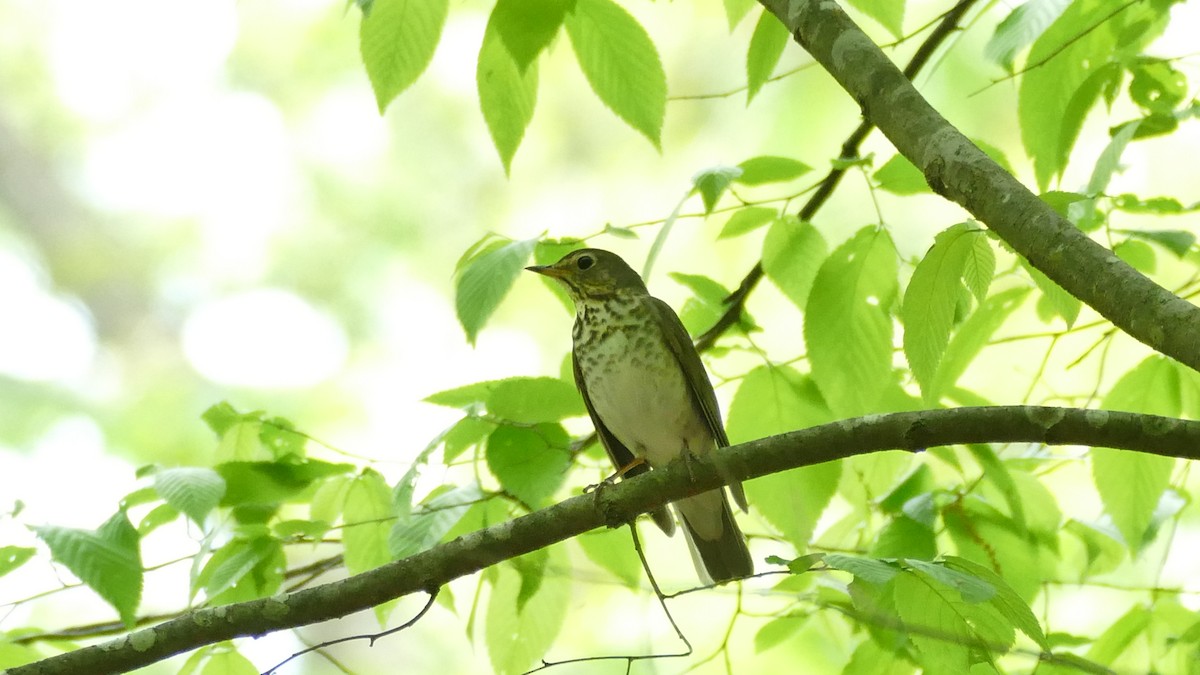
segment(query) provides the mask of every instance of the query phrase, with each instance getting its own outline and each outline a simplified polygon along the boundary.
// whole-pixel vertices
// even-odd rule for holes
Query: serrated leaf
[[[566,12],[573,4],[571,0],[498,0],[492,12],[489,22],[502,39],[505,47],[521,71],[527,69],[551,42],[561,26]]]
[[[923,560],[930,560],[937,556],[936,534],[929,524],[914,519],[903,513],[893,516],[879,533],[868,552],[872,556],[878,558],[901,558]]]
[[[1023,632],[1045,650],[1049,650],[1050,646],[1038,620],[1028,605],[1004,579],[986,567],[957,556],[947,556],[943,562],[947,568],[969,574],[989,584],[995,591],[995,595],[990,601],[1014,626]]]
[[[758,185],[790,181],[812,170],[810,166],[793,158],[779,156],[766,155],[749,158],[738,165],[742,173],[736,178],[736,182],[746,185]]]
[[[660,148],[660,138],[666,104],[666,77],[655,45],[639,22],[623,8],[611,0],[577,0],[574,9],[566,14],[564,23],[578,61],[591,87],[604,104],[632,127],[646,136],[656,148]]]
[[[1038,185],[1043,189],[1064,170],[1085,117],[1106,88],[1111,88],[1124,74],[1119,61],[1127,54],[1135,54],[1162,29],[1163,22],[1149,5],[1136,5],[1108,17],[1105,21],[1097,22],[1095,17],[1109,13],[1107,0],[1075,0],[1034,43],[1026,63],[1038,65],[1023,73],[1019,91],[1019,114],[1023,142],[1027,151],[1033,158]],[[1080,26],[1090,26],[1089,30],[1080,32]]]
[[[788,30],[776,16],[764,8],[749,43],[746,60],[746,68],[748,88],[747,93],[747,104],[751,101],[770,77],[779,61],[790,38]]]
[[[928,672],[943,673],[966,673],[970,671],[970,653],[976,638],[963,616],[955,610],[954,604],[947,596],[952,590],[936,588],[918,574],[906,573],[898,575],[892,582],[896,610],[904,623],[920,628],[909,633],[918,661]]]
[[[466,449],[479,443],[495,428],[495,424],[482,418],[473,416],[467,416],[460,420],[445,433],[442,440],[444,449],[443,456],[443,462],[447,464],[454,462]]]
[[[877,21],[898,39],[903,37],[903,29],[902,25],[905,7],[905,0],[849,0],[849,4]]]
[[[1040,310],[1038,316],[1048,323],[1055,315],[1061,317],[1068,327],[1074,326],[1082,307],[1082,302],[1073,296],[1039,270],[1034,267],[1022,258],[1021,263],[1028,273],[1042,294],[1042,299],[1049,314],[1043,314]]]
[[[763,242],[762,262],[764,273],[788,298],[800,308],[805,307],[821,264],[825,260],[828,251],[826,243],[820,233],[811,223],[801,222],[791,217],[782,217],[773,222]]]
[[[642,568],[631,540],[625,528],[617,529],[600,529],[587,533],[576,538],[587,557],[601,567],[612,573],[628,588],[636,589],[642,578]]]
[[[825,561],[829,567],[851,573],[857,578],[873,584],[880,585],[888,583],[900,573],[900,569],[891,564],[878,560],[841,554],[826,554]]]
[[[429,548],[443,539],[459,522],[473,505],[481,499],[483,495],[477,484],[471,484],[442,492],[424,503],[418,511],[400,519],[391,527],[388,539],[388,547],[393,559],[402,559]]]
[[[215,551],[196,578],[193,594],[200,589],[204,590],[212,604],[227,604],[238,601],[253,599],[275,593],[282,583],[285,560],[280,541],[273,537],[260,536],[249,539],[235,538]]]
[[[1062,13],[1070,3],[1070,0],[1031,0],[1017,7],[997,26],[995,32],[984,48],[984,54],[1011,73],[1013,69],[1013,62],[1017,53],[1032,44]]]
[[[503,5],[524,5],[523,0],[501,0],[493,11],[493,17],[485,31],[478,57],[476,80],[481,110],[494,144],[501,158],[506,174],[510,173],[512,160],[532,119],[537,100],[538,70],[536,63],[520,63],[506,46],[497,26],[495,17]]]
[[[370,11],[363,16],[360,28],[360,52],[375,95],[381,115],[393,99],[418,79],[433,58],[448,12],[449,0],[374,0]]]
[[[527,262],[537,243],[536,238],[519,241],[513,241],[466,261],[457,275],[455,300],[457,316],[467,335],[468,340],[473,346],[479,332],[507,293]]]
[[[327,477],[354,471],[355,467],[350,464],[337,464],[312,460],[300,462],[226,462],[213,467],[225,482],[225,492],[219,505],[228,507],[269,505],[275,508],[280,503],[295,499],[314,482]]]
[[[1131,238],[1117,243],[1113,247],[1113,252],[1122,260],[1143,274],[1150,275],[1156,271],[1157,265],[1157,258],[1155,249],[1148,244]]]
[[[522,586],[522,577],[509,565],[498,566],[486,610],[486,644],[493,669],[499,675],[525,672],[535,661],[543,656],[561,630],[568,607],[571,603],[569,576],[564,574],[548,575],[522,606],[518,607],[518,599]],[[560,547],[551,547],[546,565],[555,569],[566,569],[568,565]]]
[[[1077,578],[1081,581],[1090,576],[1104,574],[1113,570],[1123,561],[1126,550],[1120,534],[1112,527],[1086,523],[1076,520],[1069,520],[1062,530],[1078,538],[1084,547],[1087,563],[1085,567],[1079,571]]]
[[[215,470],[196,467],[181,467],[162,470],[155,474],[155,489],[167,503],[189,517],[194,522],[202,528],[207,515],[218,506],[225,493],[226,487],[224,479]]]
[[[897,195],[909,195],[927,193],[931,192],[925,177],[914,164],[902,155],[896,154],[877,170],[873,176],[879,188]]]
[[[950,340],[938,365],[931,389],[931,396],[937,399],[953,388],[955,384],[995,332],[1022,303],[1030,291],[1025,288],[1011,288],[986,299],[959,327]]]
[[[143,573],[138,534],[124,511],[120,511],[94,531],[51,526],[33,528],[35,532],[49,547],[53,559],[63,565],[84,583],[116,609],[126,627],[132,628],[142,593]]]
[[[916,267],[905,292],[901,313],[905,328],[903,338],[904,350],[914,375],[921,386],[927,402],[934,403],[934,377],[948,343],[968,263],[972,265],[972,281],[977,298],[985,295],[994,267],[994,258],[983,232],[966,223],[959,223],[938,234],[932,247]]]
[[[724,239],[736,237],[762,227],[772,220],[777,214],[776,210],[763,207],[744,207],[735,211],[720,232],[717,239]]]
[[[935,579],[942,584],[958,591],[965,602],[976,603],[990,601],[997,595],[997,589],[992,584],[971,573],[970,568],[964,565],[957,569],[951,568],[938,563],[915,560],[905,560],[905,564]]]
[[[1128,547],[1135,555],[1147,543],[1144,539],[1160,501],[1168,486],[1176,460],[1172,458],[1105,448],[1094,448],[1091,454],[1093,478],[1105,509],[1123,536]],[[1180,382],[1176,363],[1160,356],[1151,356],[1122,376],[1105,397],[1101,407],[1105,409],[1154,414],[1176,417],[1181,413]]]
[[[367,469],[350,483],[346,490],[342,516],[344,524],[342,529],[346,569],[353,575],[381,566],[391,560],[388,541],[394,515],[391,490],[382,476],[373,470]]]
[[[21,566],[36,554],[36,549],[29,547],[14,546],[13,545],[0,547],[0,577],[5,575]]]
[[[732,443],[737,443],[823,423],[832,419],[811,381],[789,367],[759,366],[744,377],[730,405],[727,431]],[[806,548],[818,520],[834,494],[841,474],[841,463],[831,462],[753,479],[745,485],[748,499],[760,513],[799,549]]]
[[[209,407],[200,417],[205,423],[218,437],[222,437],[233,425],[243,420],[245,416],[227,402],[223,401]]]
[[[497,381],[487,394],[486,403],[489,413],[499,418],[520,424],[534,424],[542,422],[556,422],[565,418],[585,415],[587,411],[575,386],[557,378],[543,377],[516,377]]]
[[[1108,144],[1098,157],[1086,189],[1087,195],[1092,196],[1100,194],[1106,189],[1112,177],[1118,170],[1120,166],[1120,159],[1127,145],[1134,137],[1140,125],[1137,120],[1121,126],[1113,135]]]
[[[485,452],[485,456],[489,469],[504,489],[534,508],[541,506],[561,485],[571,461],[568,449],[570,438],[563,428],[556,424],[540,424],[533,427],[500,426],[489,435]]]
[[[722,166],[712,168],[704,170],[693,176],[693,192],[701,195],[705,210],[705,215],[710,214],[720,198],[728,188],[732,181],[742,174],[741,168]]]
[[[813,378],[833,413],[839,417],[848,417],[876,411],[876,404],[892,382],[892,346],[893,326],[888,311],[898,291],[896,252],[888,232],[868,226],[832,253],[820,267],[806,305],[804,332]]]

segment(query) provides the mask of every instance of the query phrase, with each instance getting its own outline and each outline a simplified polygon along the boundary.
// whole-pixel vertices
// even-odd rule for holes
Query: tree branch
[[[696,340],[697,350],[702,352],[711,348],[722,334],[738,322],[749,296],[765,273],[760,260],[747,274],[727,300],[726,310],[713,326]],[[961,0],[944,15],[938,25],[917,49],[904,70],[904,75],[910,79],[916,76],[946,39],[957,30],[963,16],[977,0]],[[823,179],[798,213],[800,221],[810,221],[827,201],[846,172],[846,168],[834,166]],[[862,143],[875,127],[871,120],[865,118],[841,145],[840,159],[857,158]]]
[[[790,469],[888,449],[917,451],[936,446],[967,443],[1033,442],[1054,445],[1105,446],[1179,458],[1200,459],[1200,422],[1129,413],[1077,409],[1012,406],[971,408],[873,415],[786,433],[734,446],[688,463],[674,462],[666,467],[486,529],[468,534],[410,557],[340,581],[269,598],[198,610],[154,627],[137,630],[124,637],[7,670],[7,675],[96,674],[128,671],[204,645],[244,636],[253,636],[342,617],[415,592],[432,592],[452,580],[603,526],[617,527],[654,508],[735,480],[745,480]]]
[[[784,24],[796,40],[858,101],[865,118],[874,123],[905,157],[921,169],[933,191],[957,203],[989,227],[1022,256],[1071,294],[1084,302],[1135,339],[1200,371],[1200,310],[1144,276],[1075,227],[994,162],[947,121],[920,94],[908,79],[832,0],[761,0]]]

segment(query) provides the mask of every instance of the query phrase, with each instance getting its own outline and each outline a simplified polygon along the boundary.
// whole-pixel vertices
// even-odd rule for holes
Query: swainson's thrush
[[[526,268],[563,283],[577,310],[573,331],[573,363],[575,380],[600,439],[619,472],[628,477],[664,465],[685,453],[701,455],[729,445],[711,383],[688,334],[675,312],[664,302],[650,295],[640,276],[617,255],[597,248],[572,251],[554,264]],[[753,574],[753,564],[743,535],[736,525],[724,488],[674,502],[698,572],[705,582],[722,582]],[[665,507],[652,513],[655,522],[669,535],[674,532],[674,523]],[[746,500],[739,482],[729,486],[738,505],[746,511]]]

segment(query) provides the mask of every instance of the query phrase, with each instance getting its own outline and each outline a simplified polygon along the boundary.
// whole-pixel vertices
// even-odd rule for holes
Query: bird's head
[[[573,251],[551,265],[532,266],[525,269],[556,279],[564,285],[574,300],[610,297],[622,291],[646,292],[646,288],[641,278],[627,263],[614,253],[605,250],[588,248]]]

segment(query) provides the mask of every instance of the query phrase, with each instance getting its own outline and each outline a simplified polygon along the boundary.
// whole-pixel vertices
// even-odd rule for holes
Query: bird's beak
[[[530,266],[525,268],[526,270],[546,276],[554,278],[562,278],[564,275],[564,271],[554,265],[544,265],[540,266]]]

